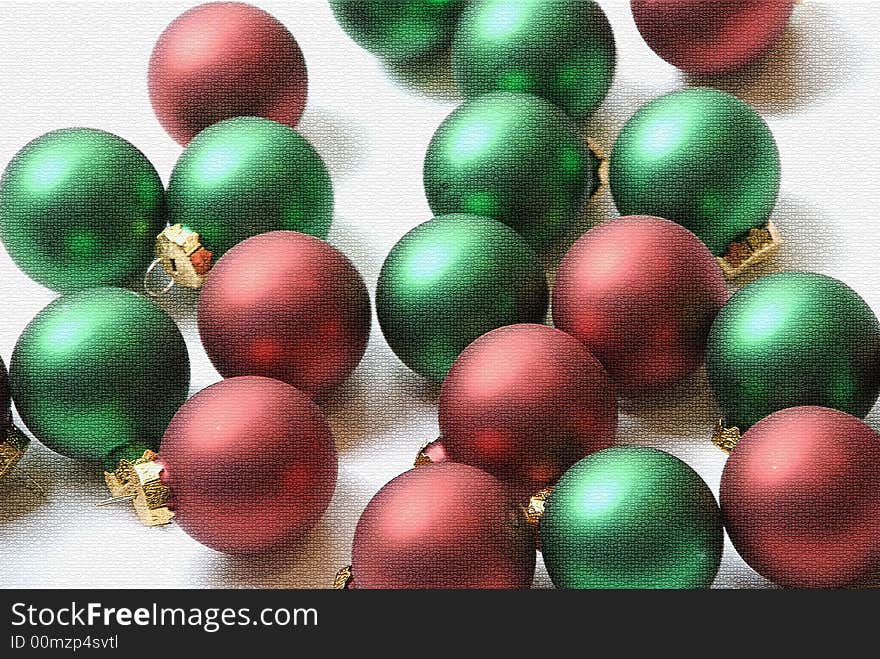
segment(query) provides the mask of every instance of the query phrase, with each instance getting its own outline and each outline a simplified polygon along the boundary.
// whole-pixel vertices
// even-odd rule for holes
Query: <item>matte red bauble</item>
[[[281,23],[261,9],[240,2],[219,2],[200,5],[182,14],[167,27],[156,43],[149,63],[148,78],[149,95],[155,112],[162,125],[175,140],[185,145],[199,132],[213,123],[236,116],[259,116],[295,127],[304,109],[307,92],[307,73],[302,53],[295,39]]]
[[[629,216],[607,222],[589,231],[576,241],[560,263],[553,291],[552,308],[554,325],[580,340],[603,365],[620,391],[631,394],[676,383],[702,364],[708,332],[715,316],[728,297],[723,274],[715,258],[696,236],[676,223],[655,217]]]
[[[737,551],[750,566],[766,578],[778,584],[793,587],[839,587],[858,584],[880,572],[880,436],[860,420],[843,412],[822,407],[807,406],[790,408],[774,413],[755,424],[745,433],[733,449],[722,474],[720,496],[724,524]]]
[[[617,406],[613,385],[600,363],[576,339],[557,329],[535,324],[518,324],[504,327],[488,332],[469,345],[456,360],[443,383],[439,403],[439,421],[443,446],[449,459],[478,467],[503,480],[526,484],[533,491],[554,483],[570,466],[590,453],[611,446],[617,426]]]
[[[639,31],[650,47],[663,59],[687,73],[704,75],[726,73],[739,70],[761,58],[781,39],[795,4],[794,0],[631,0],[632,13]]]
[[[471,466],[448,462],[419,467],[404,473],[385,485],[367,505],[356,527],[352,552],[353,588],[448,589],[529,588],[533,579],[536,555],[533,535],[526,522],[523,511],[510,499],[501,483],[488,474]]]
[[[192,537],[215,550],[228,553],[256,553],[276,550],[291,546],[314,526],[327,508],[335,487],[337,472],[336,448],[329,426],[321,411],[310,397],[287,384],[264,377],[239,377],[222,381],[199,392],[183,405],[173,418],[162,440],[158,460],[163,467],[162,482],[170,488],[175,521]]]
[[[198,326],[203,345],[214,366],[223,376],[260,375],[284,381],[316,397],[329,393],[349,376],[363,356],[369,336],[371,313],[369,294],[357,270],[343,254],[320,239],[298,232],[278,231],[259,235],[243,241],[226,253],[213,268],[202,290],[198,307]]]

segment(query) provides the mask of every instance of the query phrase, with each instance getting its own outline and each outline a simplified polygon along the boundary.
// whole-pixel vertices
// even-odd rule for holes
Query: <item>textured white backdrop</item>
[[[326,408],[340,451],[340,478],[329,512],[296,553],[250,559],[230,558],[199,545],[173,524],[158,529],[140,526],[129,507],[94,508],[105,492],[98,470],[61,457],[34,443],[14,474],[0,486],[0,587],[328,587],[337,568],[349,561],[350,543],[360,511],[381,485],[408,468],[418,447],[436,436],[435,390],[406,369],[393,357],[375,323],[369,349],[353,378]],[[751,103],[769,122],[781,150],[783,176],[779,204],[773,217],[786,241],[779,256],[761,271],[788,268],[813,270],[843,279],[880,311],[877,216],[880,97],[877,92],[880,22],[877,3],[805,0],[797,7],[786,38],[767,61],[749,73],[712,83]],[[391,72],[343,34],[323,0],[258,3],[291,29],[304,51],[309,71],[309,103],[300,127],[326,160],[334,180],[337,210],[329,240],[352,258],[373,290],[384,255],[405,232],[430,217],[421,184],[422,155],[434,130],[457,102],[448,79],[423,72]],[[166,181],[181,148],[166,135],[152,114],[145,82],[147,60],[156,37],[190,2],[1,2],[0,7],[0,167],[27,142],[50,129],[86,125],[122,135],[146,153]],[[708,442],[716,412],[703,378],[698,377],[663,396],[622,403],[620,441],[662,447],[690,463],[716,491],[725,456]],[[639,37],[625,1],[604,1],[618,45],[618,67],[611,93],[586,130],[609,147],[620,126],[640,105],[659,94],[695,83],[655,56]],[[19,332],[55,295],[26,278],[0,249],[0,352],[7,363]],[[192,315],[192,297],[171,298],[165,305],[182,326],[193,364],[192,393],[219,379],[200,347]],[[761,587],[769,584],[745,566],[727,541],[717,587]],[[584,222],[615,215],[607,195]],[[46,491],[43,498],[23,479],[27,473]],[[539,561],[536,586],[551,585]],[[880,410],[873,411],[868,422],[880,428]]]

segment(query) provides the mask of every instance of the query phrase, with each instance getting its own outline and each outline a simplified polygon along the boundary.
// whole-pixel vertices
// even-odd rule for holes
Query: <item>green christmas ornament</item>
[[[167,193],[170,227],[157,241],[157,255],[169,276],[181,285],[198,288],[211,263],[236,244],[254,235],[277,230],[290,230],[325,238],[331,224],[333,208],[332,184],[327,168],[311,144],[293,129],[271,120],[254,117],[236,117],[212,125],[197,135],[184,150],[172,172]]]
[[[541,246],[562,235],[581,212],[590,195],[597,189],[599,160],[590,150],[572,122],[555,106],[533,95],[503,92],[484,95],[464,103],[444,120],[432,138],[424,162],[424,185],[429,204],[435,214],[464,213],[495,218],[517,230],[534,246]]]
[[[716,442],[724,425],[743,433],[756,422],[775,411],[796,406],[813,405],[833,408],[863,419],[874,404],[880,391],[880,323],[873,312],[857,293],[839,280],[814,273],[798,272],[781,272],[762,277],[738,290],[718,314],[709,335],[706,354],[706,365],[710,384],[723,415],[723,423],[716,431]]]
[[[616,60],[614,39],[609,22],[597,3],[585,0],[477,0],[469,5],[462,15],[452,48],[453,70],[460,89],[467,98],[494,91],[528,92],[538,95],[555,104],[572,117],[582,119],[591,115],[605,97],[612,82]]]
[[[723,533],[719,508],[710,489],[697,473],[679,459],[665,452],[648,447],[620,446],[599,451],[579,461],[564,474],[548,498],[540,523],[541,551],[551,579],[557,587],[577,589],[603,588],[630,589],[655,588],[705,588],[711,586],[718,569],[722,553]]]
[[[654,215],[678,222],[696,234],[716,256],[725,256],[734,243],[741,242],[740,248],[748,249],[751,230],[765,228],[777,200],[780,178],[780,163],[778,149],[768,126],[749,106],[730,94],[708,89],[686,89],[662,96],[644,105],[623,127],[613,147],[610,159],[609,184],[620,215]],[[737,267],[742,256],[735,249],[731,254]]]
[[[187,348],[175,323],[156,305],[136,293],[115,288],[100,287],[65,295],[49,304],[27,326],[16,343],[10,366],[10,377],[13,399],[20,415],[27,427],[41,442],[54,451],[73,458],[105,462],[112,470],[121,458],[133,459],[141,456],[145,448],[156,450],[172,416],[187,397],[190,375]]]
[[[433,54],[445,48],[450,43],[460,14],[464,6],[463,0],[330,0],[330,6],[343,30],[361,47],[389,61],[396,61],[416,59]]]
[[[0,179],[0,236],[11,258],[33,280],[51,289],[64,292],[106,284],[131,285],[141,276],[150,260],[155,237],[165,224],[162,214],[164,190],[158,174],[143,153],[122,138],[102,131],[85,128],[68,128],[47,133],[29,143],[16,154]]]
[[[534,253],[516,233],[504,225],[488,218],[465,215],[446,215],[425,222],[409,232],[392,249],[381,268],[376,295],[377,314],[383,334],[395,354],[412,370],[437,382],[441,381],[461,351],[479,336],[500,326],[518,323],[543,323],[547,312],[548,292],[544,273]]]

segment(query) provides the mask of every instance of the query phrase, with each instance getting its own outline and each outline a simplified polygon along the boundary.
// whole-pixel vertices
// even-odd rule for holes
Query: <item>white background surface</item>
[[[173,524],[160,528],[141,527],[130,507],[94,508],[105,492],[99,470],[52,453],[35,442],[13,475],[0,485],[0,587],[329,587],[337,568],[349,562],[351,537],[361,509],[383,484],[409,467],[417,448],[436,436],[435,389],[402,366],[388,349],[375,322],[367,355],[352,379],[326,408],[341,454],[337,490],[326,516],[296,553],[247,559],[229,558],[197,544]],[[768,60],[747,74],[713,82],[753,105],[768,120],[780,147],[783,174],[779,204],[773,217],[786,241],[780,254],[761,271],[788,268],[808,269],[838,277],[854,287],[875,310],[880,310],[877,220],[880,95],[878,91],[880,16],[877,3],[806,0],[796,8],[787,36]],[[433,131],[457,103],[448,79],[409,85],[356,45],[340,30],[323,0],[258,3],[289,27],[301,45],[309,71],[309,103],[300,127],[329,164],[335,187],[336,214],[329,240],[349,255],[363,274],[372,293],[384,255],[405,232],[430,217],[421,182],[422,157]],[[89,126],[120,134],[145,152],[166,182],[181,148],[166,135],[151,111],[146,88],[146,67],[154,41],[172,19],[192,4],[188,2],[46,3],[1,2],[0,13],[0,166],[4,167],[20,147],[43,132],[66,126]],[[708,442],[715,411],[703,378],[697,377],[660,397],[622,402],[619,442],[657,446],[679,456],[695,468],[716,492],[725,456]],[[626,1],[604,1],[618,45],[618,68],[610,95],[586,130],[609,148],[621,124],[645,101],[693,82],[655,56],[637,34]],[[27,279],[0,249],[0,351],[7,365],[17,336],[32,317],[56,295]],[[200,347],[192,313],[192,297],[166,302],[188,341],[193,368],[192,393],[219,379]],[[759,587],[770,585],[744,565],[727,541],[717,587]],[[584,222],[612,217],[615,211],[607,195]],[[551,585],[539,561],[536,586]],[[45,498],[27,484],[26,473],[45,490]],[[874,410],[867,421],[880,428],[880,411]]]

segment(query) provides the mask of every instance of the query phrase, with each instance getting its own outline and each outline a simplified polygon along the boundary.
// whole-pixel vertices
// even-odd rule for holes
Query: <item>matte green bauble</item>
[[[616,60],[614,39],[609,22],[598,3],[586,0],[478,0],[469,5],[462,15],[452,48],[453,70],[460,89],[467,98],[494,91],[526,92],[536,94],[555,104],[572,117],[582,119],[591,115],[605,97],[612,82]]]
[[[780,179],[780,163],[778,149],[768,126],[750,107],[730,94],[708,89],[686,89],[662,96],[643,106],[623,127],[611,152],[609,178],[614,200],[621,215],[653,215],[678,222],[696,234],[716,256],[724,256],[730,244],[744,238],[750,229],[765,226],[776,203]]]
[[[533,95],[500,92],[482,96],[466,102],[445,119],[432,138],[424,162],[424,185],[429,204],[436,214],[469,213],[497,219],[517,230],[534,246],[540,246],[562,235],[581,212],[585,203],[598,184],[597,170],[599,162],[573,124],[560,110],[548,102]]]
[[[441,381],[461,351],[482,334],[501,326],[518,323],[543,323],[547,312],[548,292],[544,273],[533,252],[515,232],[499,222],[482,217],[463,215],[449,215],[435,218],[418,226],[403,237],[393,248],[384,263],[379,276],[376,297],[377,312],[382,332],[393,351],[409,368],[426,377]]]
[[[563,475],[547,501],[540,524],[541,550],[551,579],[557,587],[579,589],[602,588],[705,588],[711,586],[718,569],[722,553],[723,533],[719,508],[710,489],[695,471],[679,459],[665,452],[648,447],[622,446],[599,451],[578,462]]]
[[[156,450],[167,425],[179,406],[186,400],[190,374],[187,348],[177,326],[159,307],[140,295],[116,288],[102,287],[65,295],[49,304],[27,326],[17,341],[10,365],[13,398],[19,414],[30,431],[50,449],[70,457],[111,463],[122,458],[140,457],[145,447]]]
[[[141,277],[150,261],[155,237],[165,224],[162,214],[164,192],[159,176],[144,154],[124,139],[102,131],[85,128],[70,128],[50,132],[30,142],[15,155],[0,179],[0,236],[10,256],[22,271],[37,282],[53,290],[66,291],[107,284],[130,285]]]
[[[809,405],[828,407],[862,418],[868,413],[880,393],[880,325],[876,316],[859,295],[839,280],[813,273],[781,272],[765,276],[745,286],[733,295],[717,316],[709,335],[706,362],[710,384],[722,412],[724,425],[744,431],[764,417],[781,409]]]
[[[170,224],[179,224],[200,234],[202,247],[212,252],[215,260],[238,242],[258,234],[278,230],[290,230],[325,238],[332,220],[333,198],[331,179],[322,159],[308,141],[291,128],[271,120],[254,117],[238,117],[214,124],[197,135],[184,150],[172,172],[167,193]]]
[[[464,4],[463,0],[330,0],[330,6],[343,30],[361,47],[390,61],[397,61],[420,58],[438,52],[447,46],[451,40]]]

